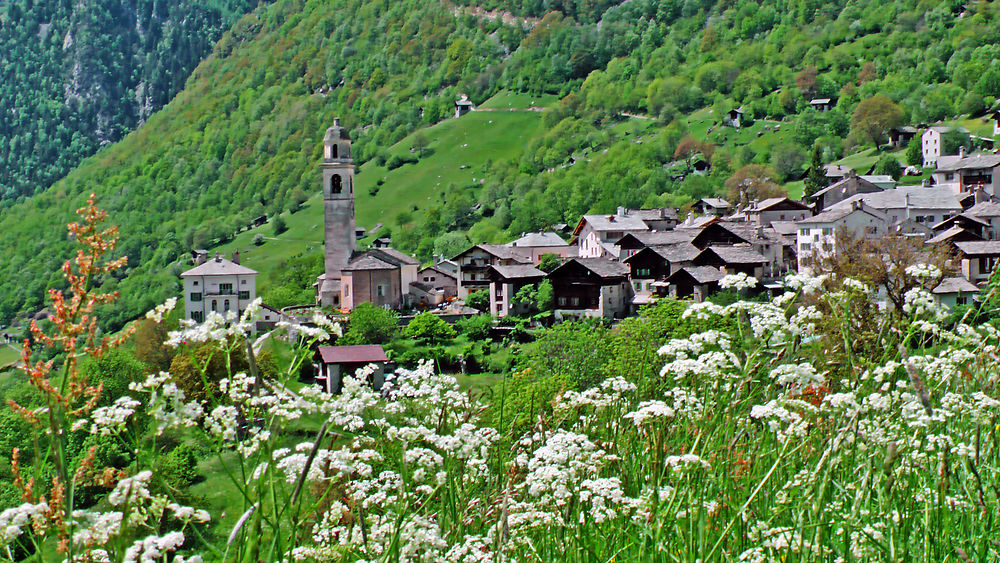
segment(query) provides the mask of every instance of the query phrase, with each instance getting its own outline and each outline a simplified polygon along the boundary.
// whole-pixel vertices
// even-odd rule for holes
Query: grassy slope
[[[416,164],[409,164],[390,171],[372,161],[361,166],[357,175],[356,214],[358,226],[371,230],[379,223],[390,223],[397,213],[440,196],[437,190],[452,184],[471,187],[474,179],[482,176],[482,169],[487,160],[497,160],[517,156],[523,151],[526,141],[541,127],[541,113],[534,111],[516,110],[510,111],[474,112],[459,119],[449,119],[423,130],[431,150]],[[319,175],[317,170],[315,192],[300,211],[282,214],[289,230],[276,237],[271,223],[241,233],[231,242],[214,249],[227,254],[239,249],[243,263],[261,273],[259,284],[261,289],[267,288],[269,275],[286,258],[306,253],[322,252],[322,201],[319,192]],[[539,98],[501,95],[486,103],[523,105]],[[408,155],[414,136],[409,136],[390,148],[389,155]],[[259,234],[265,237],[265,243],[255,247],[251,240]],[[373,197],[370,192],[381,177],[386,180]]]

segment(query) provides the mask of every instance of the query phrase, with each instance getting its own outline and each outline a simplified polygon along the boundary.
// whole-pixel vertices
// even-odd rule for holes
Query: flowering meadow
[[[1000,332],[992,326],[951,322],[926,289],[941,273],[929,266],[913,266],[905,312],[872,307],[875,291],[857,280],[792,275],[784,280],[785,291],[775,297],[688,305],[682,318],[697,329],[688,337],[661,341],[655,381],[639,381],[628,372],[610,376],[593,388],[558,388],[526,426],[504,424],[507,380],[479,398],[425,361],[415,370],[399,369],[378,392],[367,383],[371,369],[360,370],[335,396],[298,381],[302,362],[310,362],[314,344],[335,340],[341,328],[318,315],[308,326],[283,324],[267,334],[252,334],[258,303],[238,318],[212,315],[203,324],[185,323],[166,343],[179,349],[206,344],[229,366],[238,353],[249,357],[249,367],[211,384],[203,367],[204,385],[218,390],[192,400],[169,372],[151,373],[97,407],[102,390],[75,366],[84,355],[100,355],[116,343],[102,340],[93,328],[97,305],[114,297],[95,294],[88,280],[118,263],[101,263],[101,254],[113,249],[114,232],[96,230],[102,215],[90,206],[77,237],[86,247],[68,268],[72,298],[54,292],[57,334],[34,339],[64,351],[62,366],[32,360],[30,345],[25,348],[25,370],[46,401],[36,408],[13,405],[38,431],[28,448],[54,462],[54,471],[29,476],[14,453],[14,474],[24,502],[0,513],[0,557],[12,560],[185,562],[328,561],[512,562],[537,561],[999,561],[998,396]],[[211,451],[221,482],[236,492],[235,522],[220,530],[221,514],[209,512],[199,499],[162,484],[158,445],[179,435],[193,437]],[[68,441],[76,434],[113,437],[134,455],[128,469],[101,468],[92,455],[73,461],[63,454]],[[265,373],[254,359],[276,342],[292,343],[277,370]],[[880,347],[854,348],[859,319],[874,319]],[[757,280],[730,275],[723,284],[746,296]],[[159,322],[176,303],[171,301],[148,314]],[[83,502],[77,492],[96,487],[103,492]]]

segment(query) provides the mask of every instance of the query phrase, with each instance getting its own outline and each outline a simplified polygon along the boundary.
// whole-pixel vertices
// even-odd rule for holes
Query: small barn
[[[373,364],[377,367],[370,382],[374,389],[379,390],[383,386],[385,365],[388,360],[383,348],[379,345],[354,345],[350,346],[322,346],[318,348],[316,355],[316,361],[318,368],[316,382],[328,392],[338,394],[341,390],[344,375],[354,375],[357,370]]]

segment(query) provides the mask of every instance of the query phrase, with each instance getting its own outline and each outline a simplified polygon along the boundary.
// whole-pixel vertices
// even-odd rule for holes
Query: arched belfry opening
[[[331,183],[330,188],[331,194],[340,194],[343,189],[342,180],[341,175],[335,174],[331,176],[330,183]]]
[[[338,148],[339,148],[338,144],[333,144],[331,147],[331,158],[333,159],[337,159],[338,157]]]

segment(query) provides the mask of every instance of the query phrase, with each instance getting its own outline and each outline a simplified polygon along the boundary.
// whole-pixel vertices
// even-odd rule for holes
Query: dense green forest
[[[259,8],[236,23],[190,77],[183,92],[135,132],[91,158],[49,190],[0,213],[0,322],[41,307],[44,289],[62,283],[54,272],[70,247],[58,228],[92,190],[122,228],[122,249],[131,262],[123,277],[103,280],[106,290],[120,290],[124,297],[105,318],[113,329],[175,292],[185,251],[226,241],[253,217],[294,208],[316,192],[321,135],[335,116],[341,116],[354,137],[357,160],[417,167],[421,164],[386,163],[389,146],[451,115],[453,99],[465,92],[478,104],[502,90],[562,98],[542,115],[543,125],[516,156],[488,162],[474,184],[441,186],[435,199],[399,209],[387,226],[396,246],[428,259],[444,232],[487,242],[624,205],[678,205],[725,190],[726,179],[760,170],[780,182],[798,179],[814,152],[825,163],[873,146],[885,139],[853,119],[860,101],[884,95],[894,121],[916,123],[983,115],[999,95],[997,6],[991,3],[763,1],[636,0],[612,6],[607,3],[488,2],[482,5],[540,19],[523,26],[477,17],[450,4],[419,2],[282,0]],[[757,125],[739,132],[721,125],[720,116],[739,105]],[[712,163],[707,175],[685,174],[683,168],[696,154]],[[812,97],[836,97],[834,110],[819,114],[807,104]],[[42,245],[48,251],[25,253]]]
[[[175,1],[153,0],[126,2],[119,0],[89,0],[81,3],[68,0],[25,0],[0,3],[0,52],[5,53],[0,68],[0,190],[0,204],[8,204],[20,196],[28,196],[51,185],[103,145],[117,141],[169,101],[183,87],[190,72],[208,53],[215,42],[238,18],[258,3],[250,0]]]

